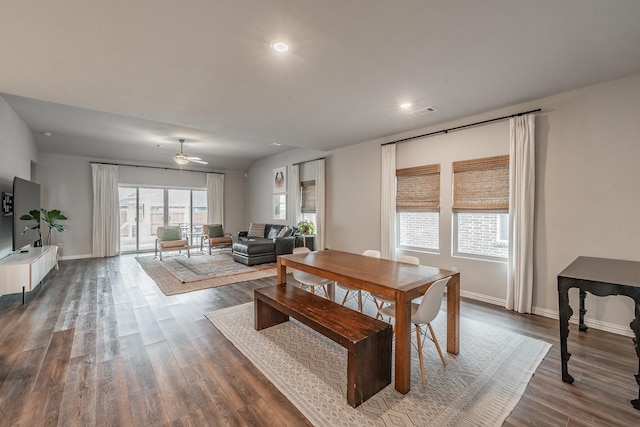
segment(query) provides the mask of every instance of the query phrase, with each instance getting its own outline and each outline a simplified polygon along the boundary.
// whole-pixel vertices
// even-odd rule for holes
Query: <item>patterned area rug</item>
[[[422,388],[417,353],[414,347],[412,361],[412,389],[406,396],[396,392],[393,383],[355,409],[346,403],[346,349],[294,320],[257,332],[253,326],[253,302],[204,314],[315,426],[500,426],[519,401],[531,377],[551,346],[547,343],[467,319],[461,318],[461,350],[458,356],[445,353],[447,367],[443,366],[432,343],[425,342],[425,367],[428,385]],[[446,315],[442,312],[432,324],[441,343],[446,343]]]
[[[144,270],[156,283],[165,295],[171,295],[247,281],[276,275],[276,264],[272,263],[250,266],[235,262],[229,251],[219,251],[212,254],[193,255],[189,258],[183,255],[164,256],[162,261],[153,256],[138,257],[136,258]]]

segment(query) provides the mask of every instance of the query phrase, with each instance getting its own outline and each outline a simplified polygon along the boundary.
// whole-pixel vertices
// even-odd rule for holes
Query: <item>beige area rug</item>
[[[425,342],[425,368],[427,376],[427,386],[422,388],[417,353],[414,348],[412,371],[412,389],[406,396],[396,392],[393,383],[355,409],[346,403],[346,368],[347,352],[339,345],[294,320],[257,332],[253,326],[253,302],[204,314],[315,426],[500,426],[519,401],[531,377],[551,346],[547,343],[467,319],[461,318],[461,350],[459,355],[444,354],[448,365],[443,367],[431,342]],[[446,316],[442,312],[432,324],[442,344],[446,341]]]
[[[229,251],[221,251],[211,254],[193,255],[189,258],[183,255],[164,256],[162,261],[153,256],[138,257],[136,258],[146,273],[150,276],[165,295],[172,295],[262,278],[276,275],[276,264],[272,263],[250,266],[235,262]]]

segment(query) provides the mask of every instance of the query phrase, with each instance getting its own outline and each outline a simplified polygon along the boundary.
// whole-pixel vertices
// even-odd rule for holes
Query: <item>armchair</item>
[[[189,242],[188,238],[184,238],[181,227],[179,226],[161,226],[157,228],[157,238],[155,244],[155,253],[157,257],[159,251],[159,259],[162,260],[163,250],[179,250],[186,249],[188,258],[190,257]]]
[[[223,226],[220,224],[209,224],[203,226],[203,235],[201,239],[200,250],[202,250],[205,240],[207,243],[209,255],[211,255],[211,247],[220,247],[231,246],[233,242],[231,234],[223,232]]]

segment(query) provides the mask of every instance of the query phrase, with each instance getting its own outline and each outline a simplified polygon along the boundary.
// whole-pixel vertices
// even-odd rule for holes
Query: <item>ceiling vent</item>
[[[412,115],[415,116],[420,116],[437,111],[437,108],[432,106],[428,106],[428,107],[419,108],[412,111]]]

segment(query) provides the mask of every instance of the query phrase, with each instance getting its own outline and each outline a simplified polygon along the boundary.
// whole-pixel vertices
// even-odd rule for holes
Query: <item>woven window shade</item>
[[[396,211],[439,211],[440,205],[440,164],[431,165],[400,169],[396,170],[397,183],[396,206]]]
[[[453,162],[452,164],[454,185],[452,210],[455,212],[460,211],[472,211],[487,210],[499,212],[508,212],[509,204],[509,155]]]
[[[307,181],[301,182],[301,213],[316,213],[316,189],[315,180],[311,181]]]

